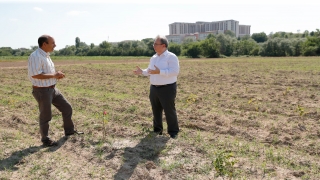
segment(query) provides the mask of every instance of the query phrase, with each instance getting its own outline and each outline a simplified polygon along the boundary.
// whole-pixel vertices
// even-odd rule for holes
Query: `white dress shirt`
[[[40,48],[39,48],[33,52],[29,57],[28,62],[28,75],[29,79],[32,83],[35,86],[42,87],[46,87],[51,86],[56,84],[57,80],[56,78],[42,79],[40,79],[32,78],[32,76],[40,74],[55,73],[55,68],[53,63],[51,59],[50,58],[50,53],[47,53]]]
[[[177,77],[179,73],[180,68],[179,65],[179,61],[176,55],[166,50],[160,56],[156,54],[151,57],[149,65],[147,69],[143,69],[142,75],[146,76],[150,76],[150,83],[153,85],[162,85],[175,83],[177,81]],[[160,71],[160,74],[150,74],[148,73],[148,69],[150,69],[155,70],[155,69],[154,65],[158,67]]]

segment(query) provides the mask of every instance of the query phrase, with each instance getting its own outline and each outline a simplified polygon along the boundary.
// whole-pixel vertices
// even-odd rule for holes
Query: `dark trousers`
[[[42,141],[45,141],[49,139],[48,133],[49,129],[49,121],[51,121],[52,117],[51,104],[53,104],[62,114],[64,131],[66,135],[67,134],[70,133],[74,131],[74,125],[71,118],[72,116],[72,108],[71,104],[67,101],[57,88],[33,88],[32,94],[38,103],[40,115],[39,116],[39,122],[41,138]]]
[[[177,116],[175,105],[176,91],[177,87],[176,83],[170,85],[157,87],[153,85],[150,86],[150,92],[149,96],[152,107],[153,117],[153,121],[154,131],[157,132],[162,132],[163,130],[162,116],[163,110],[165,114],[168,127],[168,133],[171,135],[177,134],[179,131],[178,121]]]

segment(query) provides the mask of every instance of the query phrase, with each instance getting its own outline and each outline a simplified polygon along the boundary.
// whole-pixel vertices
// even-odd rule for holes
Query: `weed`
[[[200,131],[198,131],[197,134],[195,141],[199,143],[201,143],[203,141],[203,137],[201,135]]]
[[[37,164],[35,165],[31,168],[30,173],[33,174],[40,170],[41,168],[41,166]]]
[[[215,154],[216,156],[215,160],[212,163],[216,171],[219,176],[223,176],[226,175],[231,178],[232,177],[234,176],[235,169],[234,165],[236,162],[236,160],[232,158],[234,157],[232,153],[228,153],[221,151],[223,152],[218,152]]]
[[[285,91],[283,93],[284,97],[285,96],[290,92],[291,88],[292,87],[287,87]]]
[[[136,110],[139,108],[137,106],[133,105],[134,106],[130,106],[127,110],[129,113],[133,113],[137,111]]]
[[[184,163],[180,161],[173,161],[172,163],[168,163],[162,160],[160,162],[161,166],[163,169],[171,171],[178,168],[183,166]]]
[[[298,104],[297,109],[296,107],[296,112],[297,112],[300,114],[298,115],[302,117],[305,113],[305,111],[303,107]]]
[[[198,96],[194,94],[190,94],[187,98],[186,100],[186,104],[189,105],[194,103],[198,100]]]

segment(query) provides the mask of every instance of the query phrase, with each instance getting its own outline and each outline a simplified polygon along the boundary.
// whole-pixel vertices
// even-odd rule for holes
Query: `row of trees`
[[[264,32],[260,33],[255,33],[250,36],[240,38],[236,38],[234,34],[230,30],[223,34],[214,35],[210,34],[206,39],[199,41],[194,41],[190,39],[185,40],[182,44],[169,43],[169,51],[173,52],[178,56],[182,55],[194,58],[201,57],[206,57],[210,58],[230,56],[302,56],[320,56],[320,32],[318,28],[316,31],[300,33],[295,34],[291,33],[279,32],[274,34],[272,33],[267,36]],[[98,45],[92,43],[88,46],[85,42],[81,42],[79,37],[76,37],[75,44],[53,52],[52,55],[57,56],[151,56],[154,54],[152,38],[147,38],[140,41],[125,41],[114,43],[103,41]],[[0,56],[27,56],[38,47],[33,45],[30,49],[12,49],[8,47],[4,47],[0,48]]]
[[[250,56],[271,56],[275,57],[284,56],[320,56],[320,32],[318,28],[315,32],[310,33],[307,31],[301,34],[299,33],[295,34],[291,33],[279,32],[268,36],[264,33],[255,33],[250,37],[235,38],[234,36],[220,34],[216,36],[208,36],[206,40],[195,42],[185,42],[181,45],[182,47],[182,54],[194,58],[203,56],[206,57],[237,56],[249,55]]]

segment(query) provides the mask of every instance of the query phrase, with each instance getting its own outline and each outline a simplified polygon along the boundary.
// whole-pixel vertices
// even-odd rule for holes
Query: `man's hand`
[[[60,71],[59,71],[55,73],[54,76],[56,79],[61,79],[65,77],[65,74]]]
[[[138,75],[142,74],[142,69],[138,66],[136,66],[136,70],[132,71],[134,72],[134,74]]]
[[[160,69],[156,66],[154,64],[155,70],[149,69],[148,68],[148,73],[151,74],[160,74]]]

